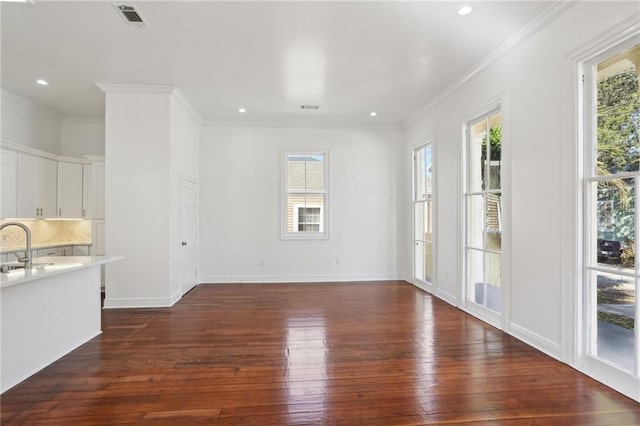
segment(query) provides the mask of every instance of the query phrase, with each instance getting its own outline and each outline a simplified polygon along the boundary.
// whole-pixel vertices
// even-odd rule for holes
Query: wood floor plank
[[[102,334],[0,396],[1,424],[59,424],[88,425],[110,424],[319,425],[413,425],[434,424],[551,425],[611,425],[640,424],[640,405],[521,342],[400,280],[387,282],[197,286],[172,308],[104,310]]]

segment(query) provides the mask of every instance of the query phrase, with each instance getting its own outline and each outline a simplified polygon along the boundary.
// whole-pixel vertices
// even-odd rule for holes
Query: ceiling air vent
[[[119,13],[128,24],[138,27],[147,27],[148,25],[139,12],[133,6],[117,4],[114,4],[114,6],[118,11]]]
[[[319,108],[319,106],[317,105],[301,105],[301,109],[308,110],[318,110]]]

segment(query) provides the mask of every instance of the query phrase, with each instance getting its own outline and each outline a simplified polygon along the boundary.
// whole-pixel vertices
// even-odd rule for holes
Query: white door
[[[183,294],[197,284],[197,258],[198,254],[197,249],[197,186],[196,182],[183,177],[181,181],[181,213],[180,224],[181,240],[180,244],[181,274],[181,283]]]

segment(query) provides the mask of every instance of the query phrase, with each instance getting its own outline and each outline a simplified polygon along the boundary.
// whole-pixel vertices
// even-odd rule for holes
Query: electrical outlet
[[[340,258],[336,258],[336,264],[339,265],[341,264],[341,260]]]
[[[264,266],[264,260],[260,259],[262,260],[259,260],[259,266],[262,266],[260,267]]]

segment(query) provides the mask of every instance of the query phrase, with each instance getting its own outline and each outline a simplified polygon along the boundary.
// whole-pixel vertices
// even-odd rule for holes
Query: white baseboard
[[[434,288],[433,287],[426,284],[425,283],[414,280],[410,280],[409,283],[418,288],[430,294],[434,294],[433,293]]]
[[[458,307],[458,298],[453,294],[438,288],[436,291],[436,295],[441,299],[446,302],[455,307]]]
[[[104,309],[127,308],[142,308],[171,307],[181,297],[178,297],[175,301],[173,296],[169,297],[155,298],[128,298],[124,299],[110,298],[105,298],[104,303]]]
[[[240,283],[306,283],[329,282],[371,281],[405,280],[405,274],[383,274],[361,275],[330,275],[325,275],[204,275],[200,277],[200,284]]]
[[[561,348],[560,344],[549,340],[518,325],[513,323],[509,323],[506,332],[516,338],[552,357],[562,362],[561,353]]]
[[[181,289],[177,289],[170,297],[170,306],[173,306],[176,302],[180,300],[182,296],[182,292]]]

